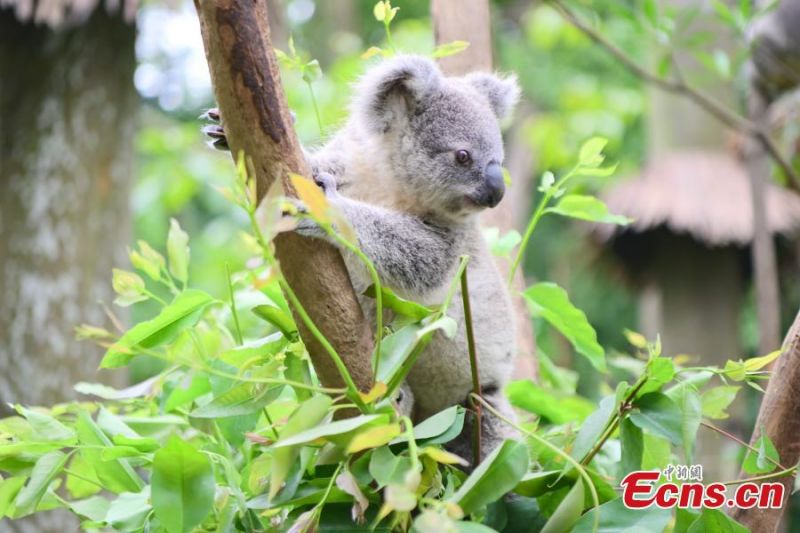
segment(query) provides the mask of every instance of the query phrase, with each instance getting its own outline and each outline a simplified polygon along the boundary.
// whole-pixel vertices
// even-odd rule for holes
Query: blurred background
[[[170,218],[176,218],[191,237],[191,283],[220,296],[227,292],[225,269],[242,269],[248,253],[239,231],[248,225],[243,214],[214,189],[230,183],[234,170],[228,155],[208,149],[200,132],[199,115],[214,102],[193,3],[180,0],[0,0],[0,377],[0,401],[41,404],[72,398],[75,381],[96,380],[97,348],[75,340],[75,326],[85,323],[113,327],[113,321],[141,320],[154,314],[148,303],[122,308],[112,305],[111,268],[129,268],[127,250],[140,239],[163,251]],[[667,354],[685,354],[685,364],[718,364],[775,350],[800,304],[800,197],[765,157],[753,157],[750,142],[681,96],[652,88],[543,1],[501,0],[490,2],[495,68],[517,74],[525,96],[506,132],[507,162],[513,181],[505,206],[513,206],[514,226],[521,232],[530,214],[539,180],[547,170],[557,175],[574,165],[580,144],[594,135],[608,138],[608,160],[619,164],[614,176],[591,182],[613,211],[637,220],[625,232],[547,217],[537,230],[524,263],[526,280],[556,280],[596,327],[600,342],[611,354],[631,351],[624,330],[640,331],[651,339],[660,333]],[[686,79],[719,102],[773,128],[782,150],[796,162],[800,129],[796,92],[798,39],[788,16],[776,16],[776,9],[797,9],[797,1],[785,0],[779,8],[743,2],[599,1],[568,3],[621,51],[662,77]],[[370,46],[384,46],[384,27],[373,18],[373,0],[269,0],[274,44],[288,53],[290,35],[299,56],[318,60],[323,75],[304,79],[294,68],[284,71],[284,83],[302,142],[313,145],[344,121],[351,82],[375,59],[361,57]],[[536,329],[540,381],[548,387],[570,389],[594,401],[604,392],[585,362],[553,329]],[[399,0],[392,33],[397,49],[428,54],[435,46],[428,1]],[[727,427],[748,436],[757,403],[745,403]],[[152,362],[139,362],[131,376],[105,376],[101,379],[140,381],[153,371]],[[766,267],[753,269],[754,241]],[[754,90],[765,99],[761,108],[752,104]],[[768,54],[761,64],[753,61],[753,50]]]

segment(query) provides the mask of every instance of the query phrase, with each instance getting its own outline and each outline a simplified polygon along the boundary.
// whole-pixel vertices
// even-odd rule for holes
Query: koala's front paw
[[[291,203],[294,209],[285,211],[282,216],[296,219],[296,224],[294,231],[299,234],[307,237],[320,238],[325,238],[327,235],[323,229],[312,219],[307,217],[308,210],[305,204],[300,200],[296,198],[287,198],[286,200]]]
[[[331,173],[321,172],[313,176],[314,181],[322,190],[328,200],[334,199],[335,200],[338,196],[337,183],[335,178]]]
[[[224,128],[222,124],[219,110],[216,108],[209,109],[199,117],[202,120],[206,120],[212,123],[206,125],[201,128],[202,133],[208,138],[208,145],[218,150],[226,151],[230,150]]]

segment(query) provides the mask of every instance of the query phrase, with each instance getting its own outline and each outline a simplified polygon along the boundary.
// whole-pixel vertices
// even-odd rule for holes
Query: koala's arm
[[[322,174],[316,178],[325,191],[329,201],[340,210],[357,235],[359,247],[373,263],[382,282],[391,288],[400,289],[421,293],[440,286],[446,281],[457,259],[452,230],[431,225],[416,216],[387,209],[347,198],[335,192],[335,185],[329,175]],[[299,233],[325,239],[325,233],[311,221],[304,221],[298,229]]]
[[[341,197],[336,203],[357,234],[361,250],[373,263],[383,283],[390,287],[421,293],[440,286],[445,281],[456,260],[452,236],[448,230],[429,225],[419,217]]]

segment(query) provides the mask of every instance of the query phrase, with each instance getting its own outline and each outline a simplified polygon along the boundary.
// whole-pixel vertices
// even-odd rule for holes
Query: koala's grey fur
[[[511,375],[515,350],[514,318],[506,285],[479,231],[477,215],[481,209],[468,201],[485,186],[484,174],[489,164],[501,165],[504,157],[499,122],[515,105],[519,92],[515,79],[477,73],[461,77],[445,77],[431,60],[414,56],[397,56],[372,67],[356,86],[349,121],[323,147],[306,154],[313,172],[331,204],[338,208],[356,231],[362,251],[373,261],[383,284],[405,298],[429,305],[442,304],[463,253],[469,255],[468,278],[480,377],[485,399],[511,418],[513,414],[501,390]],[[447,312],[459,325],[454,340],[438,331],[407,377],[407,383],[413,394],[415,420],[422,420],[452,405],[464,404],[472,389],[471,375],[461,301],[459,292]],[[484,456],[512,432],[492,415],[485,412],[482,425]],[[342,250],[358,295],[372,283],[363,264],[354,255]],[[470,425],[454,445],[458,453],[471,460],[469,441]],[[459,165],[454,155],[457,150],[468,150],[473,158],[469,166]],[[298,231],[321,238],[325,234],[311,224],[302,224]],[[361,305],[374,316],[373,302],[364,298]]]

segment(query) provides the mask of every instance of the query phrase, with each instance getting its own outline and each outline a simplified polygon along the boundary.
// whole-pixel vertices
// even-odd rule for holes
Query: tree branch
[[[216,99],[225,124],[226,133],[233,157],[242,151],[252,160],[259,201],[275,180],[280,180],[288,194],[294,194],[288,179],[289,172],[307,176],[311,175],[292,125],[270,36],[266,0],[195,0]],[[275,237],[275,252],[285,279],[312,320],[343,360],[357,388],[365,392],[373,386],[373,376],[370,363],[373,345],[371,329],[360,307],[341,256],[332,245],[289,232]],[[320,380],[327,387],[340,387],[345,383],[330,356],[298,318],[298,326]]]
[[[779,455],[779,463],[783,465],[796,465],[800,459],[800,419],[797,415],[800,410],[800,395],[797,390],[800,383],[800,314],[799,312],[784,341],[783,350],[775,365],[764,397],[759,412],[750,444],[754,447],[763,430],[773,443]],[[739,522],[755,531],[776,531],[793,488],[794,475],[789,474],[779,480],[784,486],[784,502],[780,509],[760,509],[756,507],[749,509],[732,509],[731,514]]]
[[[781,153],[779,148],[767,130],[760,125],[747,119],[686,82],[682,77],[675,79],[665,79],[643,68],[625,52],[588,24],[560,0],[548,0],[551,5],[569,22],[595,43],[604,49],[631,73],[642,80],[666,91],[686,96],[711,115],[730,127],[746,133],[756,139],[763,147],[772,159],[783,171],[789,179],[789,187],[800,194],[800,177],[791,164]]]

